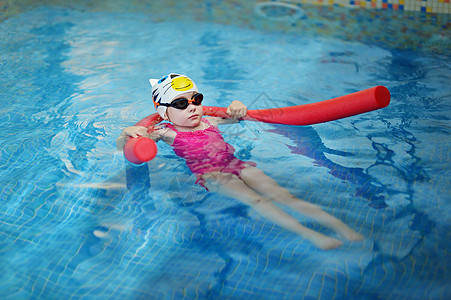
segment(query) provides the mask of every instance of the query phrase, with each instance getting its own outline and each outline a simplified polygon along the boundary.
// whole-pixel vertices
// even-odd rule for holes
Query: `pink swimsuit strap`
[[[214,126],[212,126],[210,122],[206,119],[203,119],[200,121],[208,125],[209,126],[205,129],[194,131],[178,131],[173,124],[167,123],[168,124],[164,124],[171,129],[175,132],[176,132],[177,136],[180,134],[182,136],[187,136],[198,135],[202,134],[206,131],[210,131],[217,132],[220,136],[221,134],[218,128]]]

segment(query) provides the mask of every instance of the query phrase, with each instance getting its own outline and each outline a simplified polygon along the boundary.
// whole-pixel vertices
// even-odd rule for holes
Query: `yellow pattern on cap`
[[[180,76],[181,77],[176,77],[172,79],[171,85],[174,90],[179,91],[185,91],[191,89],[193,86],[193,82],[188,77],[184,77]]]

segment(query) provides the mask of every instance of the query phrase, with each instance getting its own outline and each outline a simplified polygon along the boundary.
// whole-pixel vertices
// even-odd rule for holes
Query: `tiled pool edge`
[[[450,0],[281,0],[281,2],[292,3],[311,4],[333,6],[339,6],[351,8],[380,9],[385,10],[404,11],[408,11],[430,13],[451,14],[451,7]]]

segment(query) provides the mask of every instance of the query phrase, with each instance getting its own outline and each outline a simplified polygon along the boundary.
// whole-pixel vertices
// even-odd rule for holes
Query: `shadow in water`
[[[296,146],[287,145],[293,154],[301,155],[313,159],[315,166],[322,167],[329,169],[329,173],[335,177],[355,185],[356,189],[355,196],[362,197],[368,200],[370,206],[376,209],[386,207],[385,198],[383,194],[387,192],[384,187],[380,186],[376,179],[365,173],[362,168],[353,168],[345,167],[334,162],[327,158],[325,153],[328,153],[345,157],[354,155],[353,154],[337,150],[331,149],[325,146],[316,131],[311,127],[307,126],[303,127],[279,125],[273,125],[275,128],[267,131],[285,136],[294,142]]]

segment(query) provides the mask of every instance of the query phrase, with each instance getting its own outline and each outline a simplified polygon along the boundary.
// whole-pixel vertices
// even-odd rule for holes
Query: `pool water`
[[[451,68],[449,55],[424,51],[402,50],[370,43],[270,30],[184,18],[169,21],[156,19],[149,13],[130,12],[88,11],[43,5],[18,14],[0,23],[0,62],[1,128],[0,181],[2,188],[0,207],[0,293],[3,299],[411,299],[445,299],[449,297],[450,247],[450,90]],[[258,166],[297,196],[320,206],[365,236],[362,242],[346,243],[338,249],[323,252],[296,235],[274,225],[238,201],[206,191],[195,183],[195,178],[168,145],[159,144],[159,154],[148,164],[132,167],[115,148],[115,140],[123,128],[131,125],[153,112],[148,78],[157,78],[169,72],[179,72],[189,75],[204,94],[207,105],[226,106],[233,100],[239,99],[252,109],[305,104],[336,97],[378,85],[388,86],[392,96],[392,103],[385,109],[332,122],[303,127],[247,122],[222,127],[225,139],[234,146],[240,159],[255,161]],[[334,234],[309,220],[287,210],[307,226],[328,235]]]

